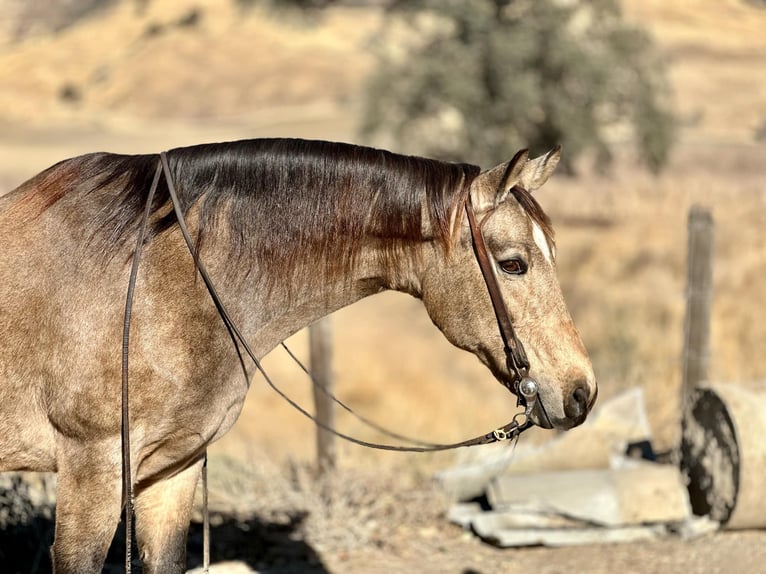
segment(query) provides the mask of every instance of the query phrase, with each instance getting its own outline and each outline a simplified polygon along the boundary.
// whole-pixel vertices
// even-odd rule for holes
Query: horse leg
[[[74,448],[58,445],[60,455],[58,472],[55,538],[51,551],[54,574],[100,574],[120,516],[122,494],[119,465],[103,464],[105,447]]]
[[[170,574],[183,573],[186,569],[186,544],[195,490],[202,466],[203,461],[200,460],[179,473],[167,479],[160,480],[141,490],[136,496],[135,504],[136,522],[136,536],[145,574],[166,573]]]

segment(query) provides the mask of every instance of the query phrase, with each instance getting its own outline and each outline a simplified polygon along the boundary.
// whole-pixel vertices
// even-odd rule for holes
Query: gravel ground
[[[654,574],[681,573],[688,574],[759,573],[766,572],[766,532],[725,532],[688,542],[675,538],[650,542],[558,548],[498,549],[481,542],[456,528],[440,528],[422,533],[406,539],[389,541],[380,549],[368,549],[343,556],[327,557],[327,571],[336,574],[366,573],[377,574],[405,572],[470,574],[532,572],[539,574],[608,574],[619,573]]]

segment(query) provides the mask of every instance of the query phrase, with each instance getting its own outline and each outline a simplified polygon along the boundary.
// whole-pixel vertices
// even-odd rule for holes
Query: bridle
[[[482,273],[491,301],[503,342],[507,369],[512,378],[506,385],[519,399],[535,399],[537,392],[537,384],[528,374],[530,365],[522,343],[515,334],[510,314],[505,303],[481,228],[475,217],[471,197],[469,192],[465,204],[465,209],[471,233],[474,252]]]
[[[249,386],[249,377],[242,353],[243,348],[271,388],[299,412],[313,421],[316,426],[350,442],[374,449],[405,452],[431,452],[492,443],[517,438],[524,431],[533,426],[530,417],[537,401],[537,382],[528,376],[529,364],[522,344],[515,334],[510,316],[501,292],[480,226],[477,224],[469,193],[465,202],[465,206],[475,254],[488,290],[504,345],[507,367],[512,379],[504,384],[518,397],[517,405],[524,406],[524,411],[517,413],[509,423],[488,433],[463,441],[449,444],[427,443],[410,439],[377,426],[358,415],[323,387],[314,383],[319,390],[363,422],[392,437],[405,440],[419,446],[403,446],[374,443],[355,438],[326,425],[284,393],[271,379],[226,309],[217,292],[198,253],[187,227],[173,179],[166,152],[160,152],[160,159],[150,188],[135,247],[127,293],[123,327],[122,362],[122,415],[121,422],[123,482],[123,498],[125,506],[126,562],[125,569],[128,574],[131,570],[132,522],[134,505],[130,445],[128,365],[131,317],[136,281],[153,200],[160,178],[164,174],[172,204],[183,238],[194,260],[195,265],[232,340]],[[207,508],[203,510],[204,521],[205,572],[209,561]],[[203,466],[203,497],[206,496],[206,457]],[[285,346],[285,348],[303,370],[310,373]]]

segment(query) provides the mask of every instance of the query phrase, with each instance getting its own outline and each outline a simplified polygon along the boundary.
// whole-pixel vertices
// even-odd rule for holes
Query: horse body
[[[222,297],[259,359],[285,338],[323,315],[383,289],[398,289],[422,298],[433,321],[455,345],[475,353],[502,382],[508,376],[493,314],[474,258],[461,207],[468,192],[478,207],[489,245],[497,262],[522,260],[525,273],[501,275],[517,328],[528,349],[533,373],[541,384],[541,408],[532,416],[539,425],[567,428],[583,421],[595,397],[595,383],[588,358],[564,305],[555,277],[552,238],[530,195],[509,193],[516,184],[533,190],[544,182],[555,164],[555,154],[477,174],[474,168],[338,144],[284,140],[254,140],[170,151],[169,155],[199,251]],[[0,469],[59,472],[56,538],[52,552],[56,572],[99,572],[121,510],[120,378],[123,310],[136,232],[157,157],[94,154],[56,164],[0,200],[0,443]],[[174,222],[165,189],[153,207],[137,284],[130,345],[131,454],[136,496],[137,537],[146,572],[181,572],[185,565],[185,542],[194,490],[205,448],[235,424],[248,388],[237,353]],[[530,297],[529,281],[540,294]]]

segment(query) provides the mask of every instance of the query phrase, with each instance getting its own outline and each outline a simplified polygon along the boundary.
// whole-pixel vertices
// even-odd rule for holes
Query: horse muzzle
[[[596,400],[598,391],[594,385],[592,393],[587,383],[583,382],[578,382],[565,393],[563,397],[547,388],[533,379],[525,377],[519,385],[519,397],[526,405],[528,419],[541,428],[567,430],[580,425],[585,421]],[[535,391],[535,396],[530,399],[522,392],[522,384],[526,381],[532,381]],[[528,385],[528,389],[532,390],[532,385]]]

